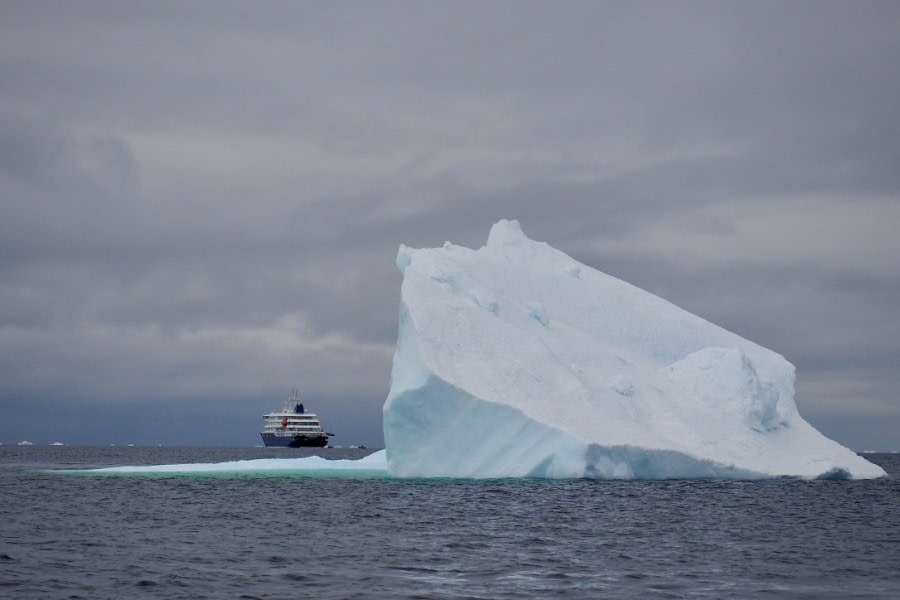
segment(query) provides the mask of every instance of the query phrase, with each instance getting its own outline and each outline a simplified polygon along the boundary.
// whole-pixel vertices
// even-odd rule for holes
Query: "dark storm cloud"
[[[482,245],[497,218],[519,218],[526,233],[786,355],[798,365],[801,411],[839,440],[860,445],[859,414],[900,427],[896,373],[900,358],[896,313],[900,280],[895,224],[900,221],[900,81],[894,63],[900,52],[896,3],[542,2],[217,3],[3,2],[0,13],[0,351],[0,441],[32,435],[25,425],[44,412],[39,397],[115,420],[140,406],[150,442],[163,438],[176,408],[192,419],[221,401],[252,421],[296,383],[354,438],[340,442],[380,444],[379,407],[387,391],[401,279],[393,263],[397,246]],[[889,428],[873,429],[876,446],[897,447]],[[96,424],[98,441],[110,431]]]

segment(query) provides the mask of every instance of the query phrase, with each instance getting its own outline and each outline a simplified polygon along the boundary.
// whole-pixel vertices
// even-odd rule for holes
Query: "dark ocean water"
[[[401,480],[343,477],[259,476],[74,476],[46,470],[124,465],[185,463],[302,456],[313,451],[253,449],[0,446],[0,598],[790,598],[900,598],[900,454],[866,455],[887,470],[891,477],[872,481],[689,481],[629,482],[504,480],[495,481]],[[331,449],[316,452],[332,458],[360,457],[367,451]]]

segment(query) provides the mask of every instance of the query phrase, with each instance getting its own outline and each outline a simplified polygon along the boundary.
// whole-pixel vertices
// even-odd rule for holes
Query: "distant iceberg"
[[[388,473],[397,477],[508,477],[631,479],[700,478],[875,478],[886,472],[819,433],[799,415],[794,400],[795,368],[781,356],[710,323],[658,297],[580,263],[546,244],[528,239],[516,221],[501,221],[492,227],[486,246],[476,250],[449,244],[431,250],[400,247],[396,264],[403,274],[398,342],[393,364],[390,392],[382,409]]]

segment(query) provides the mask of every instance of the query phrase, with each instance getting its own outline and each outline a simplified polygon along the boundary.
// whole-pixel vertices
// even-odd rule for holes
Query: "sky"
[[[780,353],[797,366],[797,400],[801,414],[824,434],[855,450],[899,450],[900,441],[900,4],[892,1],[617,2],[433,1],[309,2],[57,2],[0,0],[0,443],[258,445],[263,413],[280,407],[294,385],[300,387],[307,408],[320,414],[337,445],[383,446],[381,419],[396,340],[401,276],[394,263],[398,247],[482,246],[497,219],[518,219],[527,235]]]

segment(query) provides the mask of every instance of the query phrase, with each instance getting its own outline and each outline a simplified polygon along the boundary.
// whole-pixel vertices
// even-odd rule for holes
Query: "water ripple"
[[[310,596],[321,598],[539,598],[606,597],[629,598],[881,598],[900,597],[900,463],[894,455],[877,456],[893,477],[871,481],[668,482],[528,481],[410,481],[321,478],[102,478],[64,477],[39,471],[57,462],[68,467],[135,463],[126,451],[65,449],[85,455],[41,453],[35,446],[32,462],[20,457],[0,464],[0,596],[19,598],[280,598]],[[244,459],[253,451],[191,449],[177,450],[142,451],[145,464]]]

